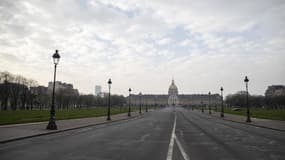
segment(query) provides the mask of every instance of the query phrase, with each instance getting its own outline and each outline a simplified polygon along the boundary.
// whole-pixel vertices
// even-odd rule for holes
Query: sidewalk
[[[242,116],[238,115],[224,113],[224,118],[221,118],[220,116],[220,112],[218,112],[212,111],[212,116],[226,120],[235,122],[245,124],[251,125],[259,127],[271,129],[285,132],[285,121],[274,120],[266,119],[255,118],[251,117],[251,121],[253,122],[246,122],[246,116]],[[208,114],[208,110],[205,110],[204,114]],[[201,112],[200,110],[196,110],[194,111],[202,113]]]
[[[0,144],[22,139],[44,135],[61,132],[74,129],[86,127],[101,124],[109,123],[113,122],[118,121],[135,118],[139,116],[139,112],[132,112],[132,116],[130,117],[127,116],[127,113],[118,114],[114,115],[111,115],[111,121],[107,121],[105,116],[101,117],[97,117],[85,118],[78,119],[60,120],[56,121],[57,126],[59,130],[46,130],[46,125],[47,127],[48,122],[44,122],[30,123],[22,124],[6,125],[0,126]]]

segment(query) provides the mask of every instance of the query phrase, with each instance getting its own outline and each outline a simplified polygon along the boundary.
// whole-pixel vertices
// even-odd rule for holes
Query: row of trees
[[[56,92],[55,97],[55,103],[56,109],[61,109],[59,110],[74,108],[84,108],[99,107],[103,107],[108,105],[108,97],[106,96],[103,97],[95,96],[91,94],[85,95],[81,94],[67,94],[64,90],[60,90]],[[51,103],[51,97],[50,93],[45,95],[36,95],[36,101],[35,101],[37,108],[42,109],[47,109],[50,107]],[[111,105],[114,106],[123,106],[126,102],[125,97],[121,95],[111,95]]]
[[[37,82],[31,79],[28,79],[20,75],[15,75],[8,72],[0,72],[0,106],[1,110],[21,110],[44,109],[48,109],[51,104],[51,90],[47,89],[49,87],[39,86]],[[56,97],[55,101],[57,109],[63,109],[88,107],[103,106],[108,106],[108,96],[100,97],[95,96],[90,94],[91,95],[83,95],[79,94],[72,89],[68,88],[61,88],[56,91]],[[125,97],[121,95],[111,95],[111,106],[123,106],[126,102]]]
[[[75,103],[73,103],[73,107],[81,108],[84,107],[89,108],[87,107],[100,106],[107,106],[108,104],[108,96],[101,97],[99,96],[95,96],[91,94],[87,95],[79,95],[76,97],[74,97]],[[122,106],[126,104],[126,100],[124,96],[120,95],[111,95],[111,101],[110,101],[112,106]]]
[[[249,95],[249,105],[252,107],[258,108],[277,109],[285,109],[285,97],[284,95],[276,96],[271,96],[253,95]],[[227,104],[233,107],[246,107],[246,92],[237,92],[237,93],[226,96],[226,101],[225,99],[226,104]]]
[[[8,72],[0,72],[0,106],[1,110],[16,110],[43,109],[48,109],[51,104],[51,90],[48,89],[48,87],[38,86],[38,83],[34,80],[26,78],[20,75],[14,75]],[[89,107],[104,106],[108,106],[108,96],[100,97],[92,95],[84,95],[74,92],[73,88],[60,88],[56,90],[56,98],[55,100],[57,109],[81,108],[83,107],[87,108]],[[251,107],[276,109],[277,108],[285,108],[285,96],[271,96],[253,95],[249,95],[249,102]],[[225,103],[230,106],[237,107],[246,107],[246,92],[241,91],[235,94],[231,94],[226,97]],[[111,95],[111,106],[122,106],[127,103],[125,97],[121,95]]]
[[[37,85],[37,82],[31,79],[28,79],[22,76],[18,75],[14,75],[8,72],[0,72],[0,100],[1,110],[7,110],[9,106],[12,110],[16,110],[17,108],[22,109],[26,109],[33,108],[33,102],[34,96],[29,90],[29,88]]]

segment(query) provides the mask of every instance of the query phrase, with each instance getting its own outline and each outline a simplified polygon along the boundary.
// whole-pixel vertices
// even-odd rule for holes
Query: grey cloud
[[[7,63],[18,63],[22,61],[20,57],[19,59],[17,56],[11,54],[0,52],[0,58],[2,62]]]
[[[106,77],[113,77],[118,80],[124,79],[124,77],[132,75],[131,78],[117,83],[122,85],[114,92],[123,92],[122,88],[126,88],[126,84],[136,86],[133,82],[141,81],[137,88],[143,90],[164,90],[160,84],[168,85],[167,78],[173,74],[179,78],[188,80],[183,85],[186,91],[200,91],[212,89],[217,85],[218,78],[222,78],[225,84],[233,83],[236,87],[238,82],[232,82],[234,78],[226,78],[231,77],[237,78],[241,75],[246,74],[246,67],[250,67],[251,75],[263,79],[266,74],[256,71],[260,68],[269,72],[268,68],[273,69],[271,65],[279,68],[285,65],[276,59],[283,57],[284,46],[284,1],[255,0],[251,1],[189,1],[167,1],[163,0],[149,1],[114,1],[110,0],[104,1],[81,1],[73,0],[49,1],[43,0],[11,1],[5,0],[0,2],[0,50],[0,58],[11,64],[11,68],[22,70],[21,66],[28,66],[35,68],[39,66],[47,66],[52,64],[50,57],[55,49],[59,49],[62,56],[60,64],[60,72],[65,80],[80,81],[79,89],[84,88],[83,92],[90,92],[87,88],[93,88],[92,84],[83,83],[85,79],[93,79],[100,83],[105,84]],[[177,27],[185,28],[185,38],[177,40],[177,37],[173,36]],[[284,78],[276,76],[283,70],[278,70],[269,74],[274,77],[284,82]],[[144,84],[148,77],[152,77],[159,82]],[[171,43],[162,42],[160,46],[155,43],[165,38],[171,39]],[[228,86],[229,90],[234,91],[238,88]],[[262,82],[258,88],[263,88],[266,83]],[[255,59],[261,63],[253,63]],[[216,73],[220,69],[224,73]],[[248,55],[247,61],[242,60]],[[254,92],[261,93],[257,88]],[[275,57],[267,60],[270,56]]]

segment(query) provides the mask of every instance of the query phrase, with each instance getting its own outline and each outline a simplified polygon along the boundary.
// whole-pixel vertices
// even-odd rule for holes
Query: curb
[[[72,128],[62,129],[54,131],[43,133],[27,136],[20,137],[11,139],[7,139],[7,140],[0,141],[0,144],[4,144],[7,143],[21,140],[36,137],[47,135],[59,133],[67,131],[79,129],[88,127],[100,125],[109,124],[113,122],[126,121],[131,120],[135,120],[133,119],[139,118],[144,116],[144,114],[140,115],[141,114],[134,116],[121,119],[108,121],[103,122],[99,123],[86,125]]]
[[[247,122],[241,122],[228,119],[221,118],[224,120],[233,122],[243,124],[249,125],[262,128],[269,129],[282,132],[285,132],[285,130],[274,128],[260,125],[249,123],[251,122],[245,123]]]
[[[241,122],[229,119],[224,118],[226,117],[222,118],[218,116],[212,115],[209,116],[212,117],[218,118],[223,120],[237,123],[242,124],[249,125],[262,128],[269,129],[282,132],[285,132],[285,130],[281,129],[274,128],[260,125],[256,124],[254,124],[250,122],[246,123],[248,122]]]

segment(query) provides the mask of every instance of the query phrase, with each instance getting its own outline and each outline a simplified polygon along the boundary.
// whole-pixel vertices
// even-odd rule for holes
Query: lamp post
[[[209,97],[209,113],[211,116],[211,92],[208,93]]]
[[[203,101],[201,101],[201,112],[203,113],[204,112],[204,108]]]
[[[53,84],[52,97],[52,102],[50,112],[50,117],[49,122],[46,128],[48,130],[56,130],[57,128],[57,126],[55,122],[55,103],[54,105],[55,99],[55,86],[56,76],[56,72],[57,64],[59,63],[60,55],[58,54],[58,50],[55,50],[55,52],[52,57],[54,62],[54,80]]]
[[[140,104],[139,113],[142,114],[142,110],[141,112],[142,108],[142,93],[140,91],[139,96],[140,100]]]
[[[223,99],[223,87],[220,88],[221,94],[221,112],[220,116],[223,117],[224,117],[224,112]]]
[[[111,91],[110,93],[111,88],[111,84],[112,84],[111,78],[110,78],[107,83],[108,83],[109,92],[108,101],[108,107],[107,116],[107,120],[111,120],[110,115],[110,108],[111,106],[110,101]]]
[[[130,118],[131,114],[131,105],[130,107],[131,103],[131,91],[132,91],[130,87],[128,91],[129,91],[129,104],[128,115]]]
[[[249,80],[247,76],[246,75],[244,81],[246,85],[246,99],[247,113],[247,117],[246,122],[251,122],[250,115],[250,110],[249,106],[248,102],[249,104],[248,99],[248,84]]]
[[[155,94],[154,101],[154,108],[152,109],[156,110],[157,102],[157,96]]]
[[[148,106],[148,101],[146,101],[145,104],[145,112],[148,112],[148,107],[147,104]]]

